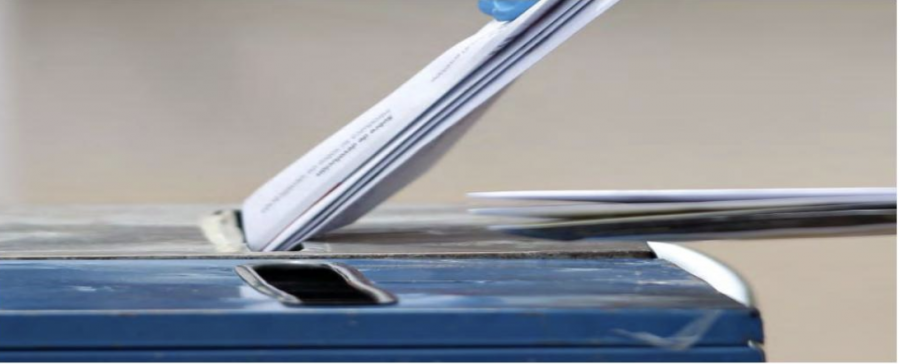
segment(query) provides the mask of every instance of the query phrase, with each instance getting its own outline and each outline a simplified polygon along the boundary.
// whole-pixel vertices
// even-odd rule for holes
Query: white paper
[[[348,194],[334,194],[326,199],[344,199],[330,208],[325,203],[317,205],[314,209],[321,207],[320,211],[325,211],[312,218],[320,221],[307,220],[290,230],[299,232],[291,240],[302,241],[322,230],[322,224],[341,215],[348,206],[357,205],[356,201],[382,185],[383,179],[391,175],[398,168],[416,158],[420,150],[427,146],[453,126],[460,120],[500,91],[531,66],[581,28],[617,1],[585,1],[573,2],[567,9],[582,9],[576,14],[571,14],[564,26],[556,29],[554,33],[541,37],[541,42],[535,45],[528,36],[519,40],[522,46],[530,46],[522,50],[514,45],[504,50],[510,54],[501,56],[509,62],[495,62],[498,68],[494,71],[484,71],[480,73],[485,75],[481,82],[469,81],[474,84],[472,92],[464,93],[455,103],[451,103],[444,116],[438,116],[434,126],[421,136],[402,137],[398,142],[411,145],[401,153],[388,157],[392,161],[385,166],[370,165],[359,169],[358,175],[369,175],[369,178],[356,176],[349,180],[356,180],[363,178],[365,182],[354,187],[358,191]],[[378,157],[376,161],[382,160],[386,157]]]
[[[669,241],[690,241],[716,239],[740,239],[813,236],[893,234],[896,228],[896,200],[823,205],[806,205],[751,209],[642,215],[548,221],[492,226],[491,229],[528,237],[558,240],[575,240],[650,241],[662,239]]]
[[[468,210],[472,213],[483,215],[554,219],[578,219],[621,216],[672,214],[677,213],[705,212],[809,206],[822,206],[871,202],[896,202],[896,195],[875,195],[873,196],[848,196],[805,198],[787,198],[743,200],[685,202],[639,203],[588,203],[557,205],[514,206],[475,208]]]
[[[747,200],[785,198],[804,198],[854,196],[897,196],[896,188],[800,188],[796,189],[719,189],[697,190],[582,190],[560,191],[510,191],[469,193],[471,198],[492,199],[529,200],[572,201],[597,202],[641,203],[660,202],[681,202]]]
[[[430,146],[462,119],[495,95],[525,70],[592,19],[614,4],[618,0],[543,0],[512,22],[492,21],[476,34],[450,49],[381,102],[309,152],[265,184],[245,201],[242,210],[246,238],[251,249],[268,251],[288,249],[316,233],[350,222],[414,178],[446,149]],[[427,159],[415,161],[421,150],[431,150]],[[378,186],[388,177],[389,184]],[[408,163],[416,168],[401,168]],[[392,176],[398,169],[406,172]]]

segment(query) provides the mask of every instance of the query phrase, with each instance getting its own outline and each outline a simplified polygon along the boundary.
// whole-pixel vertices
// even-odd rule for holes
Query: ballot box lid
[[[604,259],[373,259],[316,261],[198,260],[8,260],[0,266],[0,350],[186,348],[379,348],[502,347],[646,347],[682,350],[692,347],[741,346],[762,341],[762,323],[758,311],[721,294],[704,281],[662,259],[608,258]],[[351,268],[363,276],[371,286],[386,293],[387,301],[369,305],[336,305],[290,304],[255,286],[237,272],[251,264],[295,264],[327,263]]]
[[[643,242],[598,242],[584,241],[561,242],[513,236],[490,230],[488,226],[512,221],[508,218],[471,215],[461,205],[388,205],[378,208],[355,223],[305,242],[299,251],[266,253],[250,252],[241,240],[240,230],[230,229],[226,217],[233,216],[235,205],[70,205],[66,206],[0,206],[0,259],[171,259],[194,258],[284,259],[341,258],[492,258],[505,259],[528,258],[576,258],[621,257],[654,258],[652,250]]]

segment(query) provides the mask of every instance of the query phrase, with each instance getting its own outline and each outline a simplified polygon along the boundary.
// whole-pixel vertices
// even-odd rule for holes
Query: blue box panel
[[[231,360],[244,360],[394,360],[551,360],[555,361],[596,360],[630,361],[635,360],[762,360],[762,352],[747,343],[763,341],[759,313],[726,297],[701,280],[667,262],[655,259],[614,258],[590,260],[476,260],[339,260],[330,262],[354,267],[379,288],[397,297],[397,304],[373,306],[322,306],[286,305],[252,287],[234,272],[237,266],[261,261],[221,260],[53,260],[7,261],[0,264],[0,359],[73,360]]]

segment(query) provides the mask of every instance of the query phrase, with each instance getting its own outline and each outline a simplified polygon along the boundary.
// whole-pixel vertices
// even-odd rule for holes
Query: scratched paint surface
[[[0,268],[0,348],[45,347],[98,347],[114,343],[121,347],[253,345],[279,346],[504,345],[543,345],[658,346],[659,342],[694,345],[740,345],[763,339],[759,313],[720,294],[704,282],[665,261],[654,259],[611,258],[591,260],[544,259],[540,260],[389,260],[335,260],[356,268],[379,287],[399,297],[399,304],[373,307],[288,307],[249,287],[232,270],[244,260],[58,260],[4,261]]]

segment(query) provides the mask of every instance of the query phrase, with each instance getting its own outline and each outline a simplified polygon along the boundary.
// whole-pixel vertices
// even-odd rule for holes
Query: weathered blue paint
[[[0,361],[37,361],[41,362],[64,361],[80,362],[89,361],[134,362],[158,361],[167,362],[199,362],[203,361],[222,362],[250,361],[255,362],[289,362],[298,361],[321,362],[416,362],[435,361],[458,362],[756,362],[764,361],[764,355],[758,348],[746,347],[703,347],[680,351],[646,348],[608,348],[586,347],[547,348],[543,347],[501,348],[450,348],[330,349],[282,349],[186,350],[46,351],[0,352]]]
[[[747,346],[749,341],[762,342],[762,328],[759,313],[720,294],[704,282],[661,259],[621,259],[569,260],[334,260],[356,268],[379,287],[398,297],[396,305],[364,307],[320,307],[286,306],[246,285],[234,272],[234,267],[247,261],[227,260],[71,260],[7,261],[0,263],[0,360],[20,358],[37,350],[52,350],[33,359],[100,359],[90,354],[114,348],[116,354],[102,358],[121,360],[145,358],[160,354],[173,360],[228,360],[219,350],[234,350],[237,357],[264,360],[328,360],[334,352],[336,360],[389,360],[402,348],[410,360],[488,360],[505,358],[523,360],[645,360],[668,353],[673,360],[703,360],[709,352],[711,360],[762,360],[762,352]],[[690,349],[678,351],[656,348],[648,337],[676,343],[688,340]],[[708,320],[692,339],[684,329]]]

